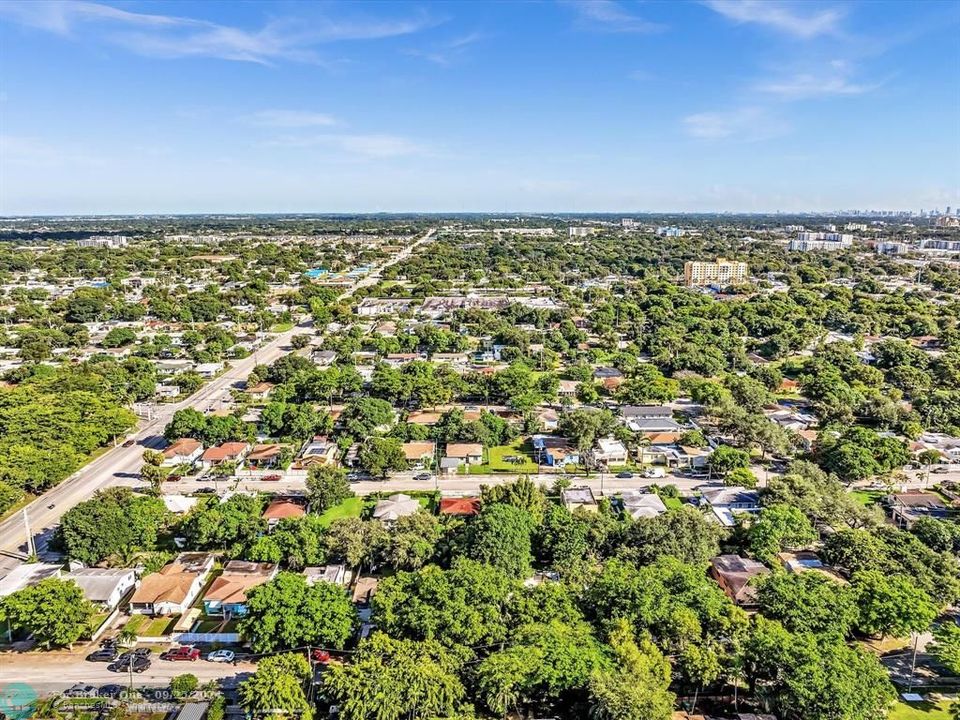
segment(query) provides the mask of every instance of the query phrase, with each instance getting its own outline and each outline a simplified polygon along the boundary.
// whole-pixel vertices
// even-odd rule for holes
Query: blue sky
[[[771,0],[384,3],[54,2],[5,0],[0,6],[0,214],[85,213],[445,211],[781,211],[853,208],[930,208],[960,205],[960,2],[778,2]]]

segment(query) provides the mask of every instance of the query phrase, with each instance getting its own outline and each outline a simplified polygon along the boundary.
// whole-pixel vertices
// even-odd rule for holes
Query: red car
[[[330,662],[331,656],[329,652],[321,649],[313,649],[311,656],[312,661],[317,663],[324,664]]]
[[[263,482],[264,481],[277,481],[281,480],[281,475],[277,474],[270,474],[272,475],[267,475],[262,477]]]
[[[197,661],[200,657],[200,650],[189,646],[184,646],[169,650],[160,655],[160,660],[179,661]]]

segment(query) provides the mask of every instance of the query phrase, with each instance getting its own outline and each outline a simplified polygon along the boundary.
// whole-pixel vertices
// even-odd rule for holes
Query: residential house
[[[757,513],[760,509],[758,491],[736,486],[727,487],[722,486],[702,490],[701,503],[709,508],[716,520],[726,527],[731,527],[735,525],[735,515],[743,513]]]
[[[197,374],[206,379],[212,378],[219,374],[224,369],[224,364],[221,362],[209,362],[207,363],[200,363],[195,366],[194,370]]]
[[[797,551],[795,552],[781,552],[776,555],[778,559],[788,573],[795,574],[806,572],[815,572],[842,584],[848,583],[835,569],[823,563],[821,559],[813,551]]]
[[[554,408],[547,408],[540,411],[537,416],[537,419],[541,428],[547,432],[551,432],[557,430],[559,423],[559,414]]]
[[[243,442],[226,442],[218,446],[208,448],[201,456],[201,465],[206,469],[219,466],[225,463],[235,463],[239,468],[251,448],[250,444]]]
[[[623,379],[623,373],[619,370],[612,367],[601,367],[594,368],[592,375],[594,380],[602,381],[608,379]]]
[[[161,465],[170,467],[185,464],[192,465],[200,458],[204,451],[203,444],[193,438],[179,438],[163,450],[164,459]]]
[[[457,458],[443,457],[440,461],[439,467],[440,473],[447,476],[454,475],[458,472],[460,463]]]
[[[239,560],[230,560],[224,567],[222,573],[213,580],[203,597],[204,612],[209,616],[241,617],[247,614],[246,600],[249,590],[272,580],[278,572],[278,564],[250,562]]]
[[[315,364],[321,367],[327,367],[333,364],[337,357],[337,352],[330,350],[319,350],[312,353],[311,358]]]
[[[197,598],[215,561],[213,555],[206,553],[183,553],[158,572],[145,576],[131,598],[129,608],[130,614],[144,614],[154,616],[162,616],[182,614],[188,610]]]
[[[442,498],[440,501],[439,514],[453,516],[474,516],[479,513],[481,505],[481,500],[477,497],[463,497],[459,498]]]
[[[533,458],[538,464],[550,467],[562,467],[579,464],[580,460],[579,452],[571,446],[566,438],[544,435],[535,435],[530,439],[533,447]]]
[[[306,513],[306,508],[305,503],[301,500],[289,498],[275,498],[268,504],[261,517],[267,521],[268,527],[272,529],[283,519],[303,517]]]
[[[306,468],[316,465],[321,466],[337,466],[337,460],[338,446],[325,436],[316,436],[311,440],[306,441],[300,451],[298,463],[301,467]]]
[[[938,519],[944,519],[950,514],[946,505],[939,495],[925,491],[915,490],[889,495],[888,500],[892,519],[899,526],[909,529],[919,518],[930,517]]]
[[[626,463],[628,456],[627,450],[623,443],[611,437],[598,439],[592,452],[592,457],[595,463],[608,466],[613,465],[621,465]]]
[[[164,494],[160,498],[168,512],[175,514],[184,514],[191,510],[201,499],[197,496],[189,496],[181,494]]]
[[[0,579],[0,598],[5,597],[25,588],[33,586],[49,578],[60,578],[62,571],[62,565],[42,563],[28,563],[17,565],[8,573]]]
[[[430,441],[424,441],[420,442],[406,442],[402,444],[402,449],[409,467],[412,469],[419,470],[429,467],[436,452],[436,446],[434,442]]]
[[[395,368],[400,367],[413,361],[423,359],[423,355],[416,353],[392,353],[386,355],[384,359],[385,364]]]
[[[252,386],[246,388],[244,392],[250,399],[256,402],[261,402],[267,400],[272,392],[275,386],[274,384],[266,381],[262,381]]]
[[[750,582],[756,578],[769,574],[770,570],[761,563],[751,559],[731,554],[716,556],[710,562],[710,573],[728,597],[741,607],[756,607],[756,587]]]
[[[667,509],[662,499],[656,493],[633,490],[623,492],[621,497],[624,513],[628,515],[635,520],[643,518],[653,518],[665,513]]]
[[[565,487],[561,492],[561,501],[566,508],[571,511],[581,508],[589,512],[598,512],[598,505],[591,488],[588,486]]]
[[[117,607],[126,594],[137,586],[138,580],[136,570],[129,568],[79,568],[61,576],[63,580],[72,581],[79,586],[86,600],[105,610],[111,611]]]
[[[343,564],[330,564],[332,565],[307,567],[301,572],[306,578],[308,585],[313,585],[319,582],[325,582],[340,586],[345,587],[349,584],[352,574]]]
[[[626,426],[634,432],[647,433],[679,433],[683,432],[683,427],[673,419],[672,410],[665,406],[622,406],[621,415]]]
[[[401,517],[414,514],[420,510],[421,506],[419,501],[405,494],[399,493],[391,496],[378,502],[375,507],[372,514],[373,518],[379,520],[384,523],[391,523]]]
[[[245,465],[251,469],[260,470],[279,467],[281,459],[284,449],[283,445],[273,443],[271,444],[258,444],[254,445],[245,459]]]
[[[447,443],[446,448],[445,457],[457,459],[461,464],[474,465],[478,465],[483,463],[483,445],[479,443]]]
[[[580,385],[580,381],[570,380],[560,380],[558,386],[557,394],[559,398],[575,398],[578,389]]]

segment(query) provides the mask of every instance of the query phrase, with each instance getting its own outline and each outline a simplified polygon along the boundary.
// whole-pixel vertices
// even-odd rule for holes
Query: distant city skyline
[[[419,212],[784,213],[854,209],[930,211],[960,206],[960,2],[760,2],[756,0],[650,3],[580,0],[540,3],[339,3],[55,2],[6,0],[0,14],[0,215],[190,214]]]

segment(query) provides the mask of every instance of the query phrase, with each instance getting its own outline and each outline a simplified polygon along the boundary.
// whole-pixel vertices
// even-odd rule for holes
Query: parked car
[[[933,469],[930,471],[934,474],[943,474],[950,473],[951,469],[947,467],[940,466]]]
[[[124,686],[116,684],[108,684],[100,687],[97,693],[98,697],[117,699],[121,697],[125,689]]]
[[[132,438],[127,440],[122,444],[122,447],[126,448],[131,447],[136,444],[136,440]]]
[[[160,655],[160,660],[177,661],[195,661],[199,659],[201,654],[199,649],[189,646],[183,646],[168,650]]]
[[[131,670],[136,673],[141,673],[150,668],[151,664],[151,660],[148,656],[140,655],[128,655],[126,654],[106,668],[112,672],[128,672]]]
[[[421,481],[427,481],[431,480],[433,476],[429,473],[421,473],[414,476],[414,480]]]
[[[329,662],[331,658],[330,652],[320,649],[314,649],[311,654],[312,661],[316,663],[325,664]]]
[[[181,480],[182,479],[180,475],[172,474],[166,478],[167,483],[168,482],[177,482]]]
[[[281,480],[281,475],[277,474],[272,474],[261,477],[262,481],[274,482]]]
[[[648,478],[662,478],[666,476],[665,471],[661,468],[648,468],[643,472],[643,477]]]
[[[115,647],[103,647],[87,655],[86,660],[92,662],[105,662],[110,663],[117,659],[118,653]]]
[[[622,479],[629,479],[633,477],[633,473],[628,471],[624,471],[616,474],[616,477]]]
[[[236,656],[233,651],[225,649],[220,649],[209,653],[206,659],[211,662],[228,663],[235,661]]]
[[[80,683],[78,683],[63,692],[63,697],[74,698],[79,698],[96,697],[97,693],[97,688],[91,685]]]

